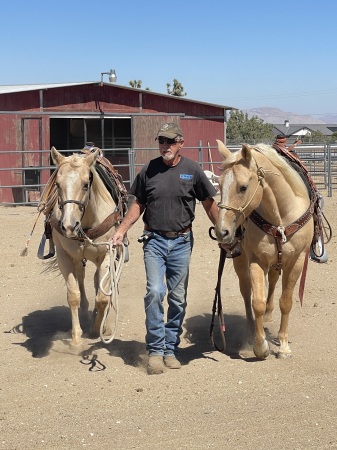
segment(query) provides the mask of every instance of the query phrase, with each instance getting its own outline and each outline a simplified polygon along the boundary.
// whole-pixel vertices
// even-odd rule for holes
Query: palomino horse
[[[278,334],[279,344],[278,357],[289,357],[291,353],[288,341],[288,323],[293,300],[294,289],[305,264],[313,236],[313,203],[309,197],[308,190],[298,173],[271,147],[261,144],[252,147],[243,145],[241,150],[234,153],[230,152],[221,141],[217,141],[219,150],[223,157],[223,172],[219,180],[221,197],[219,205],[219,215],[215,228],[217,240],[228,251],[237,253],[241,251],[241,255],[233,258],[234,267],[239,279],[240,290],[244,300],[248,324],[254,329],[253,310],[255,318],[255,333],[253,349],[256,357],[264,360],[270,352],[262,321],[272,321],[275,286],[282,272],[282,291],[279,303],[281,314],[281,320]],[[268,276],[268,289],[266,297],[266,280]]]
[[[82,331],[79,320],[78,307],[88,317],[89,304],[84,287],[85,265],[87,259],[96,265],[94,281],[96,295],[95,302],[96,315],[93,325],[93,335],[99,335],[104,314],[110,298],[108,294],[110,280],[106,275],[112,268],[110,267],[111,259],[106,245],[114,227],[120,218],[121,211],[117,211],[115,202],[95,169],[95,163],[99,155],[100,148],[85,156],[76,154],[68,157],[62,155],[53,147],[51,151],[52,158],[57,167],[55,182],[57,199],[49,219],[52,226],[52,236],[56,250],[57,263],[66,283],[68,304],[71,310],[72,326],[72,336],[71,345],[78,346],[81,341]]]

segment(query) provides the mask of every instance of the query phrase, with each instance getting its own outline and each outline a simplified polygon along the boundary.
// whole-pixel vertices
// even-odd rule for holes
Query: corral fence
[[[51,150],[14,151],[1,151],[2,159],[0,170],[0,204],[9,206],[24,205],[37,205],[38,201],[47,181],[55,168],[49,156]],[[296,152],[308,170],[322,196],[331,197],[337,186],[337,145],[321,145],[305,144],[296,147]],[[136,163],[142,159],[137,156],[145,153],[150,156],[147,160],[154,158],[159,155],[158,148],[124,148],[118,149],[103,149],[104,156],[108,158],[121,175],[128,190],[136,175],[140,170],[144,163]],[[184,147],[182,153],[199,163],[203,170],[207,170],[220,176],[221,160],[213,159],[212,155],[219,155],[216,147],[203,146],[200,142],[198,147]],[[60,151],[65,154],[80,153],[81,149]],[[240,149],[239,145],[228,145],[229,150],[234,151]],[[23,163],[28,160],[35,161],[33,167]],[[12,161],[21,162],[18,167],[11,167]],[[43,165],[41,161],[49,161]],[[36,160],[40,163],[40,165],[36,165]]]

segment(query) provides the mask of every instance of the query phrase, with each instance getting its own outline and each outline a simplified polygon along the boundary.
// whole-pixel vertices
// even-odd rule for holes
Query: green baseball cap
[[[166,123],[162,125],[158,131],[156,139],[159,137],[164,137],[173,139],[177,137],[177,136],[181,136],[182,138],[183,134],[182,131],[176,123]]]

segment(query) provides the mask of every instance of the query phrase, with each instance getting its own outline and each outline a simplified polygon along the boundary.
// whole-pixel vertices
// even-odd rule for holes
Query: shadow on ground
[[[46,310],[35,311],[23,317],[22,323],[13,328],[10,332],[24,334],[28,338],[25,342],[18,344],[30,351],[33,358],[41,358],[48,355],[53,345],[58,342],[64,344],[66,349],[70,349],[71,315],[68,306],[59,306]],[[109,344],[104,344],[100,340],[87,338],[90,325],[80,316],[81,325],[84,332],[85,347],[78,349],[77,354],[83,357],[81,363],[95,366],[96,352],[101,349],[107,349],[111,356],[122,358],[125,364],[134,367],[143,366],[146,353],[145,342],[133,340],[129,341],[115,339]],[[203,358],[216,360],[216,350],[210,339],[211,314],[188,317],[184,325],[185,331],[183,337],[189,345],[180,349],[179,358],[184,365],[194,360]],[[246,321],[245,316],[227,314],[225,318],[225,333],[226,347],[223,353],[234,359],[243,359],[247,361],[257,361],[251,350],[251,337],[247,336]],[[219,325],[216,317],[214,328],[214,340],[220,348],[222,344]],[[266,329],[267,339],[270,343],[274,340],[268,329]],[[246,352],[245,357],[242,356],[242,352]],[[70,350],[69,353],[77,353]]]
[[[137,366],[142,363],[142,357],[145,353],[145,344],[137,341],[123,341],[115,338],[111,344],[105,344],[98,340],[89,338],[90,323],[80,314],[80,321],[83,332],[83,346],[76,348],[70,348],[71,322],[71,316],[70,309],[65,306],[59,306],[46,310],[41,310],[35,311],[23,317],[22,322],[7,333],[22,334],[27,337],[25,342],[18,344],[25,348],[31,353],[33,358],[40,358],[48,356],[53,345],[63,344],[60,353],[69,351],[69,353],[80,355],[82,358],[81,362],[97,368],[95,352],[103,348],[107,349],[110,355],[116,357],[121,357],[126,365]]]
[[[183,336],[186,340],[191,345],[180,350],[180,359],[183,364],[187,364],[195,359],[206,358],[216,359],[216,354],[217,350],[210,340],[211,314],[194,316],[187,319],[185,325],[186,332]],[[247,329],[246,319],[244,315],[226,314],[225,319],[225,334],[224,332],[226,346],[223,353],[233,359],[241,359],[248,362],[259,360],[255,356],[252,349],[253,341],[253,336]],[[222,348],[222,340],[217,316],[214,322],[213,336],[214,341],[218,348]],[[272,337],[268,329],[265,329],[268,342],[272,341]]]

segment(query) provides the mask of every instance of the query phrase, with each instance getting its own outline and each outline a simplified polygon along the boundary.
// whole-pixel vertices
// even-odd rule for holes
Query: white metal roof
[[[89,82],[57,83],[38,84],[18,85],[0,85],[0,94],[19,92],[44,89],[61,87],[78,85],[89,84],[94,83],[91,81]]]

